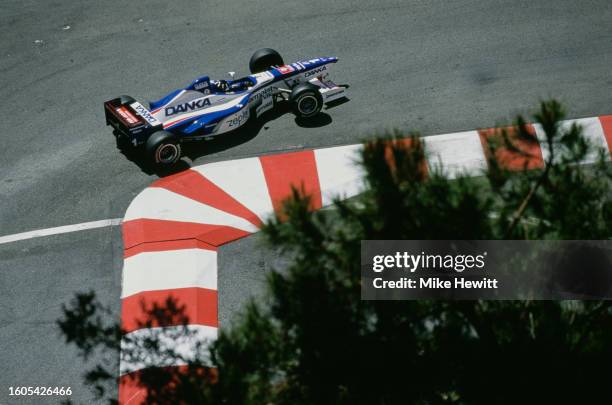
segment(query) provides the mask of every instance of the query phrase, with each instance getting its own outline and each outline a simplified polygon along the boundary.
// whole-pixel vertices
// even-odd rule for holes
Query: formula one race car
[[[251,75],[235,80],[210,80],[208,76],[202,76],[185,88],[176,90],[157,101],[149,103],[148,107],[129,96],[122,96],[104,103],[106,123],[114,128],[114,133],[120,142],[135,147],[143,146],[148,156],[155,164],[168,165],[176,163],[181,158],[181,143],[190,140],[207,140],[241,127],[251,118],[257,118],[280,102],[290,102],[293,111],[298,117],[307,118],[314,116],[320,112],[324,104],[345,97],[345,85],[339,86],[328,79],[329,68],[339,60],[335,57],[324,57],[301,61],[286,65],[278,52],[265,47],[255,52],[250,61]]]

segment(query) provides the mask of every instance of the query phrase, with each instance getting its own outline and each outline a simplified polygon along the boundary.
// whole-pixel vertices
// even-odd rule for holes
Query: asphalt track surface
[[[0,8],[0,236],[33,230],[122,216],[132,198],[160,175],[118,151],[103,118],[102,102],[123,93],[144,101],[158,98],[202,74],[222,79],[228,70],[247,75],[248,58],[255,49],[266,46],[279,50],[287,61],[330,55],[340,57],[333,79],[350,85],[350,101],[331,109],[317,122],[301,127],[290,114],[272,116],[260,128],[187,150],[190,165],[289,150],[354,143],[383,129],[419,130],[425,135],[493,126],[534,105],[541,99],[553,96],[568,104],[570,119],[612,113],[612,3],[607,0],[587,1],[446,0],[354,2],[348,1],[135,1],[1,1]],[[74,400],[89,403],[91,396],[81,384],[82,362],[72,348],[64,345],[55,325],[62,303],[68,302],[75,292],[94,289],[102,301],[118,310],[120,290],[121,244],[119,227],[114,227],[0,245],[0,361],[11,370],[0,375],[0,403],[54,403],[52,398],[9,399],[8,386],[72,385]],[[258,250],[259,238],[249,238],[221,249],[219,265],[220,315],[222,324],[250,293],[261,290],[262,275],[280,260],[273,254]]]

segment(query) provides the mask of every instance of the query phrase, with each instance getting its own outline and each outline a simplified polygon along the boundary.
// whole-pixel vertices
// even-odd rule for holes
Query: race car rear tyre
[[[270,69],[271,67],[284,65],[283,59],[280,54],[276,51],[272,49],[268,48],[264,48],[256,51],[252,56],[249,63],[249,67],[252,74],[259,73]]]
[[[158,165],[169,166],[174,164],[181,158],[181,146],[172,133],[164,131],[159,131],[152,134],[147,141],[145,145],[146,152],[152,162]]]
[[[318,114],[321,110],[323,106],[323,100],[318,88],[316,85],[309,83],[303,83],[293,88],[290,98],[290,100],[294,114],[299,117],[304,118],[312,117]]]

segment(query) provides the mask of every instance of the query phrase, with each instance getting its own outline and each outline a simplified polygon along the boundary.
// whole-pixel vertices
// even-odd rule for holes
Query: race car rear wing
[[[104,103],[105,110],[106,124],[112,126],[116,131],[116,135],[127,137],[129,141],[135,145],[144,143],[150,134],[163,128],[161,121],[157,120],[148,109],[138,102],[126,96],[110,100]]]

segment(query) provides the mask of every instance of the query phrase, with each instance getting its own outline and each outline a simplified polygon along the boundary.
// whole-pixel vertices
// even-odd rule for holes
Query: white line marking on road
[[[111,219],[108,219],[63,226],[51,228],[42,229],[26,232],[11,235],[1,236],[0,239],[0,244],[4,244],[22,240],[59,234],[69,233],[86,230],[120,225],[122,221],[122,218],[115,218]]]

